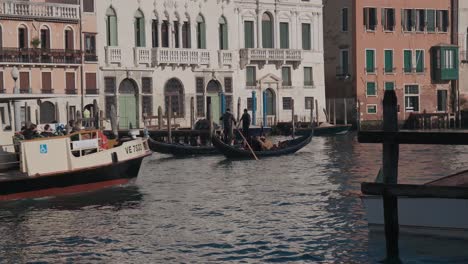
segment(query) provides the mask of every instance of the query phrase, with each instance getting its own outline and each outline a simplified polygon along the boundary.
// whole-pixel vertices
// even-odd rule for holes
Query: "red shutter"
[[[66,75],[66,89],[69,93],[70,92],[74,93],[75,89],[75,73],[71,72],[67,72]]]
[[[5,92],[4,89],[4,83],[3,76],[3,72],[0,72],[0,93],[4,93]]]
[[[52,88],[51,77],[51,72],[42,72],[42,91],[46,93],[51,93]]]
[[[68,50],[73,50],[74,48],[74,44],[73,31],[71,30],[67,30],[65,31],[66,37],[66,41],[65,46],[66,44],[65,49]]]
[[[97,88],[96,77],[96,73],[86,73],[86,88],[87,93],[93,93],[94,90],[95,92]]]
[[[30,88],[29,76],[29,72],[20,72],[20,90],[23,91],[28,92]]]

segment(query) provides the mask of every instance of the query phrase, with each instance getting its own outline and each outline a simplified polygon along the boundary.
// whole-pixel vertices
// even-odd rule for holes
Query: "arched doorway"
[[[219,123],[221,115],[222,115],[221,102],[221,98],[220,93],[223,91],[219,82],[215,80],[212,80],[208,82],[206,90],[206,99],[207,103],[211,101],[211,107],[213,116],[212,117],[213,122],[218,123]]]
[[[137,108],[138,110],[137,102],[137,98],[138,90],[135,82],[129,79],[124,79],[121,83],[119,87],[119,106],[118,104],[119,112],[119,128],[121,129],[138,128],[138,123]]]
[[[264,100],[265,100],[264,104],[266,105],[266,115],[269,116],[275,116],[276,114],[276,99],[275,92],[270,88],[269,88],[264,91],[265,95]]]
[[[55,106],[53,103],[49,102],[42,102],[40,105],[40,123],[43,124],[51,123],[56,120],[55,115],[56,113]]]

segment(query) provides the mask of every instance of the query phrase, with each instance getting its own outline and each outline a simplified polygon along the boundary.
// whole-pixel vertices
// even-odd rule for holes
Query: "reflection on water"
[[[352,135],[326,138],[314,138],[311,144],[294,155],[278,158],[266,158],[259,161],[229,161],[219,156],[179,159],[156,154],[146,160],[138,179],[134,185],[74,196],[1,204],[0,211],[0,262],[20,263],[30,261],[63,262],[165,263],[198,262],[262,263],[269,262],[347,263],[374,263],[383,258],[385,251],[384,238],[379,234],[369,233],[360,198],[360,182],[374,180],[381,163],[381,145],[358,144]],[[421,183],[463,169],[468,152],[465,147],[415,146],[401,146],[400,183]],[[402,260],[412,263],[467,263],[466,241],[402,236],[401,243]]]

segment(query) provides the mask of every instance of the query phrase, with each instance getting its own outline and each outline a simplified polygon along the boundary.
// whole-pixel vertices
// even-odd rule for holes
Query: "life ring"
[[[99,140],[100,138],[100,148],[103,149],[108,149],[108,140],[107,136],[106,136],[101,132],[103,131],[99,131],[97,132],[98,136]]]

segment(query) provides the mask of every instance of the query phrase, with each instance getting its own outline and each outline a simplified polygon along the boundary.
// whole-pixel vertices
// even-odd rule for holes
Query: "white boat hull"
[[[462,199],[428,198],[414,198],[398,197],[398,215],[400,231],[405,233],[422,234],[436,235],[454,237],[461,237],[468,238],[468,200]],[[384,220],[384,214],[382,197],[378,196],[363,196],[362,200],[365,207],[367,219],[371,230],[383,230]]]

